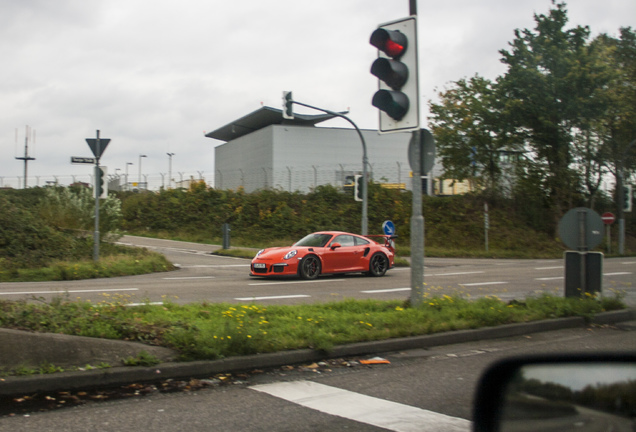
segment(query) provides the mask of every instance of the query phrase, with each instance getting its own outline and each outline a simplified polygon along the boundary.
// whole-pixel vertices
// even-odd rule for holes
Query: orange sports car
[[[332,231],[311,233],[290,247],[277,247],[260,250],[252,261],[250,269],[252,276],[299,276],[304,279],[314,279],[323,274],[362,272],[372,276],[383,276],[389,268],[393,268],[394,262],[395,249],[393,240],[396,236],[383,235],[369,236],[363,236],[344,232]]]

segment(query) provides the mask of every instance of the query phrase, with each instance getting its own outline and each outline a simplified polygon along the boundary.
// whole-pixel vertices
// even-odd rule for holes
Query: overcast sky
[[[333,110],[350,110],[349,117],[364,129],[377,129],[377,111],[370,102],[378,81],[368,72],[377,52],[369,43],[370,33],[381,23],[408,16],[408,0],[243,0],[232,2],[225,0],[5,0],[0,3],[0,183],[16,187],[25,165],[14,157],[24,157],[25,125],[35,129],[35,142],[30,142],[29,186],[34,186],[38,175],[40,185],[56,175],[62,183],[70,183],[72,174],[87,182],[90,165],[70,165],[70,156],[93,156],[84,139],[94,137],[97,128],[110,143],[101,160],[110,172],[123,174],[129,161],[129,175],[136,181],[140,153],[148,156],[142,160],[143,173],[161,180],[160,173],[168,173],[168,152],[174,153],[172,171],[193,174],[202,173],[209,183],[213,182],[214,146],[222,144],[203,135],[265,105],[280,108],[282,90],[292,90],[297,101]],[[505,72],[498,51],[507,48],[515,28],[534,28],[533,14],[548,14],[551,0],[460,0],[418,1],[418,32],[422,102],[429,101],[444,84],[477,74],[493,79]],[[588,25],[594,35],[603,32],[617,36],[620,27],[636,26],[636,0],[569,0],[567,8],[571,26]],[[322,126],[349,127],[339,119]]]

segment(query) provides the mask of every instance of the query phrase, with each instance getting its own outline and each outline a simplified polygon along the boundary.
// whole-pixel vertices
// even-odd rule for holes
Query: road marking
[[[371,290],[359,291],[362,293],[372,293],[370,294],[377,293],[383,293],[394,292],[409,291],[412,289],[410,288],[395,288],[393,289],[387,289]]]
[[[76,293],[82,293],[105,292],[128,291],[138,291],[138,288],[122,288],[120,289],[102,289],[94,290],[96,289],[70,290],[32,291],[16,292],[4,292],[0,293],[0,295],[20,295],[43,294],[53,294]]]
[[[317,283],[334,282],[338,282],[346,280],[344,279],[324,279],[320,280],[289,281],[283,282],[271,282],[253,283],[247,284],[250,286],[258,286],[279,285],[297,284],[310,283]]]
[[[621,262],[621,264],[626,265],[632,265],[636,264],[636,261],[629,261],[627,262]]]
[[[630,275],[633,273],[631,272],[616,272],[612,273],[604,273],[603,276],[611,276],[626,275]]]
[[[247,264],[228,264],[226,265],[195,265],[181,266],[181,268],[215,268],[234,267],[248,267],[251,265]]]
[[[283,296],[270,296],[254,297],[234,298],[234,300],[241,301],[246,301],[267,300],[281,299],[300,298],[308,298],[312,296],[308,295],[285,295]]]
[[[543,267],[535,268],[535,270],[547,270],[558,269],[562,269],[565,267],[561,266],[554,266],[552,267]]]
[[[179,280],[198,279],[212,279],[216,277],[212,276],[201,276],[195,277],[197,276],[194,276],[190,277],[165,277],[162,279],[167,280]]]
[[[539,278],[535,278],[535,280],[541,281],[558,280],[564,279],[564,276],[560,276],[558,277],[549,277]]]
[[[473,271],[469,272],[465,272],[447,273],[438,274],[428,275],[429,276],[453,276],[460,275],[477,274],[481,274],[485,272],[483,271]]]
[[[418,431],[437,432],[441,431],[462,432],[467,432],[471,430],[471,421],[377,398],[309,381],[294,381],[252,386],[251,389],[312,409],[328,414],[383,428],[392,431],[405,432]]]
[[[489,282],[471,283],[459,284],[457,285],[464,286],[471,286],[490,285],[496,285],[507,284],[510,282],[500,281],[492,281],[494,282]]]

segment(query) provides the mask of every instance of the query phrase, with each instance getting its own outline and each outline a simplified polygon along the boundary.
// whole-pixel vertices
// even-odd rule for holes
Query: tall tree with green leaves
[[[630,28],[620,28],[620,36],[616,38],[605,34],[599,35],[594,41],[599,59],[610,66],[609,70],[610,78],[602,93],[605,101],[603,116],[599,116],[594,124],[595,130],[603,146],[605,165],[614,177],[617,191],[621,190],[624,184],[630,181],[636,170],[636,33]],[[618,205],[617,212],[620,220],[623,212],[622,206]],[[617,197],[617,202],[622,201]]]
[[[477,75],[469,79],[460,79],[448,90],[439,93],[440,104],[430,102],[431,120],[431,128],[436,140],[436,145],[444,167],[444,177],[460,181],[470,179],[496,194],[501,191],[503,169],[502,165],[503,157],[512,150],[517,150],[506,137],[506,126],[501,120],[501,107],[498,98],[495,83]]]
[[[515,37],[508,50],[501,50],[502,62],[508,66],[507,72],[498,80],[499,88],[505,101],[506,118],[514,128],[515,135],[527,146],[534,161],[544,168],[546,185],[550,199],[555,226],[559,218],[580,199],[581,183],[580,171],[573,165],[576,161],[573,144],[574,136],[585,128],[590,119],[599,114],[596,95],[605,78],[596,74],[594,62],[590,61],[588,46],[589,28],[579,26],[569,29],[564,28],[568,21],[565,4],[556,4],[547,15],[535,15],[536,29],[515,30]]]

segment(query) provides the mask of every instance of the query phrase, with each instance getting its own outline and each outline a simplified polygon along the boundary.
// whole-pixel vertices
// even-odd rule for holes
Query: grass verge
[[[182,361],[217,359],[232,356],[308,348],[327,351],[336,345],[491,326],[561,317],[580,316],[589,318],[600,312],[625,308],[620,294],[598,298],[586,295],[581,298],[564,298],[545,295],[507,303],[495,297],[487,297],[471,300],[458,295],[437,296],[427,292],[421,305],[414,307],[403,301],[347,300],[336,302],[290,306],[265,306],[256,304],[194,303],[181,305],[165,300],[163,305],[145,305],[128,308],[126,296],[107,296],[105,300],[96,305],[85,302],[70,301],[59,297],[50,302],[16,301],[0,301],[0,327],[134,341],[172,348],[179,352]]]
[[[119,246],[115,247],[110,245],[109,253],[101,257],[98,262],[87,259],[73,262],[63,261],[57,261],[46,267],[38,268],[26,268],[0,269],[0,282],[49,281],[75,280],[145,274],[155,272],[174,270],[174,266],[162,254],[141,248],[134,248]]]

